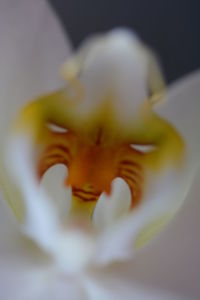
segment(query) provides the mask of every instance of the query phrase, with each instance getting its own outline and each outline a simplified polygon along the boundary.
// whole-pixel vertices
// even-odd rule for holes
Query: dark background
[[[160,57],[167,80],[170,82],[200,67],[200,8],[199,1],[189,0],[135,0],[119,0],[49,0],[54,8],[67,31],[75,47],[77,47],[84,38],[92,33],[106,31],[117,26],[125,26],[134,29],[142,38],[145,42],[153,48]]]

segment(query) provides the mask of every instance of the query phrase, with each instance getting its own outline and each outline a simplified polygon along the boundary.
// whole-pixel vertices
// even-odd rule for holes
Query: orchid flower
[[[151,280],[160,280],[154,266],[156,253],[166,256],[168,246],[170,252],[180,222],[182,230],[187,226],[187,219],[182,226],[181,217],[184,207],[162,236],[158,235],[157,240],[148,244],[178,211],[186,196],[199,166],[200,139],[198,130],[199,122],[200,76],[198,72],[166,88],[156,56],[134,33],[124,29],[118,29],[86,40],[79,50],[69,56],[70,49],[53,13],[44,1],[37,0],[33,2],[20,0],[16,8],[8,2],[0,4],[2,41],[1,108],[1,136],[4,146],[1,150],[0,182],[3,195],[9,205],[1,201],[1,244],[0,248],[1,280],[1,292],[4,299],[108,299],[168,299],[184,299],[183,292],[176,288],[170,290],[162,284],[156,287],[152,282],[146,285],[144,274],[152,273]],[[64,81],[60,86],[57,76],[59,65],[68,57],[61,70]],[[161,269],[166,267],[170,260],[171,254],[165,262],[157,256]],[[21,108],[9,131],[8,126],[19,108]],[[198,295],[189,291],[184,297],[191,299]],[[21,22],[21,15],[27,16],[25,27]]]

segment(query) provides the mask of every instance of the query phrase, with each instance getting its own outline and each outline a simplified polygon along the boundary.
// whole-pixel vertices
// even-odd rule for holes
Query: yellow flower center
[[[27,106],[23,111],[17,122],[16,127],[18,133],[27,132],[32,138],[36,149],[37,163],[36,167],[38,176],[41,179],[47,170],[51,167],[57,164],[64,164],[68,170],[68,175],[65,182],[66,186],[71,186],[72,192],[71,215],[84,215],[91,218],[95,207],[99,197],[103,192],[110,194],[112,181],[117,177],[123,178],[130,187],[132,198],[130,209],[133,209],[141,203],[142,198],[145,188],[145,177],[147,169],[151,169],[157,172],[170,164],[182,162],[184,145],[182,139],[175,129],[167,122],[154,113],[148,100],[138,113],[139,116],[136,122],[134,121],[127,127],[121,129],[120,124],[112,109],[110,110],[105,106],[92,113],[85,118],[78,115],[76,108],[80,103],[66,96],[66,90],[60,90],[52,94],[41,97]],[[143,151],[141,146],[149,147],[149,151]],[[60,126],[58,131],[55,126]]]

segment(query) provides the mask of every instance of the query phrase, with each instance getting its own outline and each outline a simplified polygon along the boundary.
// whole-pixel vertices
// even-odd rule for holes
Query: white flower
[[[199,254],[187,245],[189,239],[182,240],[180,235],[189,234],[186,220],[188,211],[192,213],[193,223],[198,213],[186,201],[184,224],[180,214],[166,234],[143,250],[129,266],[132,257],[175,213],[184,199],[199,164],[199,115],[200,73],[192,75],[169,88],[166,100],[162,102],[163,82],[159,68],[151,52],[129,31],[117,30],[89,41],[63,67],[63,73],[69,84],[52,94],[43,96],[24,109],[16,123],[8,143],[6,165],[1,161],[0,179],[3,191],[16,217],[13,217],[1,202],[1,244],[0,249],[1,279],[0,283],[2,299],[122,299],[183,299],[183,294],[190,299],[199,295],[198,290],[193,291],[198,272],[184,266],[188,264],[178,256],[174,257],[170,252],[180,251],[180,245],[190,248],[188,259]],[[0,3],[2,46],[1,99],[1,139],[19,103],[58,87],[55,75],[60,64],[70,51],[60,32],[54,16],[44,2],[38,0],[33,2],[20,0],[15,8],[9,1]],[[61,195],[55,188],[57,172],[46,176],[54,175],[50,190],[46,190],[38,184],[38,172],[41,177],[48,168],[58,162],[66,164],[68,168],[66,195]],[[171,261],[183,269],[175,276],[168,266],[173,267]],[[177,280],[179,276],[184,281],[185,289],[179,289]],[[189,226],[197,235],[198,226],[194,224]],[[195,278],[188,284],[188,271]],[[21,14],[27,17],[23,25]],[[172,281],[168,291],[169,275]],[[148,272],[155,275],[147,277]],[[180,297],[174,295],[180,293]]]

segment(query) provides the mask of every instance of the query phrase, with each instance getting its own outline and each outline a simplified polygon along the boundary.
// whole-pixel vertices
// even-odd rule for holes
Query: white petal
[[[70,299],[76,300],[83,299],[87,299],[84,289],[80,284],[78,278],[74,278],[61,273],[48,263],[48,260],[41,260],[35,255],[34,261],[30,245],[22,245],[27,247],[27,252],[23,251],[21,253],[15,253],[11,256],[0,253],[0,286],[2,299],[11,300],[15,299],[18,300],[24,300],[28,299],[33,300],[62,300],[66,299],[66,295],[70,295]]]
[[[19,235],[19,227],[17,223],[16,219],[12,213],[9,209],[5,202],[2,198],[2,195],[0,195],[0,241],[1,239],[0,246],[0,252],[5,251],[3,252],[7,252],[10,247],[11,252],[15,246],[15,242],[18,241]]]
[[[147,71],[144,58],[140,51],[141,43],[138,38],[129,31],[121,30],[114,30],[94,44],[89,50],[83,65],[83,73],[80,79],[83,80],[84,86],[86,89],[86,93],[91,102],[94,99],[99,97],[101,102],[106,95],[106,93],[110,93],[110,89],[114,88],[115,95],[116,95],[122,110],[122,108],[127,109],[127,104],[129,104],[131,99],[134,107],[136,107],[140,101],[146,98],[145,76]],[[132,99],[132,95],[134,95],[134,99]]]
[[[0,201],[0,241],[1,239],[0,248],[0,287],[2,299],[11,300],[15,299],[18,300],[24,300],[28,299],[33,300],[62,300],[66,299],[66,295],[70,295],[70,299],[75,300],[81,299],[86,300],[87,298],[86,293],[79,280],[77,277],[72,277],[60,272],[55,267],[51,258],[47,256],[31,241],[22,236],[16,223],[16,221],[13,217],[3,201]]]
[[[112,225],[115,221],[124,216],[129,210],[130,205],[131,201],[131,197],[130,190],[128,186],[125,182],[125,181],[120,178],[118,178],[113,181],[112,186],[112,191],[111,196],[107,196],[104,192],[98,200],[98,202],[95,209],[93,219],[95,225],[102,230],[106,229],[107,228]]]
[[[16,255],[15,260],[4,259],[4,261],[0,258],[0,283],[1,295],[2,299],[11,300],[15,299],[18,300],[65,300],[70,294],[70,300],[85,300],[87,299],[85,290],[80,284],[78,279],[72,278],[66,276],[61,273],[60,274],[54,269],[44,265],[34,265],[30,263],[28,264],[24,264],[23,260],[17,261],[18,257]]]
[[[1,66],[0,75],[0,95],[1,103],[0,134],[1,140],[9,124],[19,108],[22,104],[41,93],[58,88],[59,78],[58,69],[63,61],[68,57],[70,50],[70,46],[67,38],[64,34],[54,14],[51,10],[46,1],[38,0],[34,1],[28,0],[19,0],[15,6],[13,2],[9,1],[1,1],[0,6],[0,35],[1,39],[0,48],[0,62]],[[3,187],[4,195],[8,196],[8,200],[13,209],[19,212],[22,208],[19,199],[19,191],[10,183],[10,179],[7,175],[5,169],[1,161],[1,172],[0,177]]]
[[[199,132],[200,124],[200,116],[199,118],[200,110],[200,72],[197,71],[173,84],[173,85],[169,87],[167,98],[162,104],[155,107],[155,110],[162,116],[170,122],[178,130],[185,140],[188,153],[188,157],[193,163],[192,167],[198,168],[200,161],[200,130]]]
[[[0,2],[0,37],[1,41],[0,46],[0,98],[1,107],[0,130],[0,136],[1,138],[7,126],[15,115],[21,104],[40,94],[56,88],[59,82],[59,76],[58,71],[61,64],[68,56],[71,48],[67,37],[65,37],[60,25],[51,9],[45,1],[41,0],[19,0],[14,5],[12,0],[4,0]]]
[[[199,172],[193,184],[182,209],[166,229],[164,233],[156,240],[145,248],[137,255],[136,259],[119,265],[112,271],[116,273],[120,271],[121,276],[124,278],[130,278],[143,285],[148,285],[155,289],[159,288],[168,289],[174,292],[185,296],[189,299],[200,299],[200,288],[199,284],[200,272],[200,258],[199,260],[200,246],[199,232],[200,222],[200,202],[199,200],[200,190],[199,186],[200,176]]]
[[[0,245],[0,283],[1,297],[4,299],[10,300],[14,298],[17,299],[32,299],[31,297],[34,293],[40,283],[40,278],[42,265],[46,263],[47,259],[41,251],[31,242],[27,240],[21,235],[19,231],[19,227],[10,212],[1,199],[0,206],[0,238],[1,242]]]
[[[143,300],[169,300],[167,299],[174,300],[183,300],[188,298],[176,295],[167,290],[163,290],[158,288],[156,289],[152,288],[151,286],[139,284],[131,278],[123,278],[120,272],[120,268],[115,268],[112,273],[112,270],[106,269],[98,274],[97,272],[91,274],[84,280],[84,284],[88,292],[89,299],[94,300],[92,299],[99,300],[103,299],[106,300],[118,300],[123,299],[130,300],[134,299]]]
[[[137,208],[125,218],[117,222],[101,235],[100,239],[100,243],[98,261],[101,263],[107,263],[112,260],[124,259],[131,257],[135,248],[139,248],[149,240],[153,236],[157,229],[155,226],[166,223],[174,214],[179,207],[186,195],[190,181],[190,173],[171,169],[160,175],[150,174],[149,176],[152,180],[146,188],[144,197],[140,206]]]
[[[60,277],[56,278],[56,280],[53,280],[49,282],[49,284],[44,287],[43,286],[43,290],[38,298],[34,298],[34,300],[66,300],[66,298],[72,300],[88,300],[88,297],[86,293],[85,289],[80,283],[78,279],[71,278],[69,277],[65,277],[61,275]]]
[[[199,103],[198,94],[200,94],[199,86],[200,76],[192,76],[188,82],[183,81],[181,85],[176,85],[172,90],[171,94],[175,94],[176,90],[176,86],[179,93],[176,99],[174,96],[174,102],[177,98],[180,107],[180,118],[176,118],[176,114],[172,114],[170,121],[174,120],[175,124],[186,139],[188,150],[186,154],[185,163],[184,167],[181,169],[167,169],[161,174],[159,176],[153,173],[149,173],[148,176],[147,186],[145,186],[145,194],[143,198],[142,203],[127,219],[119,222],[108,230],[106,234],[102,235],[102,248],[99,252],[100,254],[99,258],[102,264],[114,259],[123,259],[131,256],[134,247],[139,248],[145,244],[170,220],[182,203],[186,196],[189,188],[191,184],[195,169],[199,164],[193,160],[200,153],[195,151],[198,149],[200,140],[198,130],[193,129],[188,125],[192,123],[195,129],[198,122],[198,107]],[[191,96],[191,103],[194,103],[195,110],[194,117],[190,110],[187,121],[187,114],[182,110],[181,101],[179,101],[179,96],[182,96],[184,109],[187,109],[187,99]],[[172,101],[170,101],[172,105],[172,113],[174,106]],[[170,116],[170,112],[168,109],[168,116]],[[178,111],[178,103],[176,109]],[[192,160],[194,164],[190,164]],[[181,118],[183,115],[183,121]]]
[[[137,115],[141,105],[147,98],[149,89],[153,92],[160,87],[162,80],[156,60],[149,49],[148,50],[134,33],[125,29],[116,29],[104,35],[99,35],[87,40],[80,49],[65,66],[63,73],[68,77],[72,76],[77,76],[84,88],[84,99],[80,102],[78,115],[86,114],[87,115],[105,105],[107,99],[111,106],[113,115],[116,114],[119,121],[122,121],[122,125],[128,121],[133,120],[133,116]]]
[[[38,299],[37,295],[38,295],[39,291],[37,291],[41,289],[41,281],[42,281],[40,277],[41,276],[40,272],[33,270],[30,266],[24,270],[23,271],[23,267],[18,267],[18,269],[15,265],[11,266],[8,261],[6,261],[2,263],[0,262],[1,271],[0,272],[0,281],[1,295],[2,299],[10,300],[14,299],[19,300],[31,299],[30,300]]]
[[[34,162],[31,143],[29,143],[28,138],[14,138],[7,146],[6,161],[9,174],[11,178],[11,190],[13,185],[18,189],[25,207],[25,213],[23,223],[24,231],[32,238],[42,247],[47,250],[48,248],[50,251],[54,244],[59,225],[58,214],[54,207],[53,203],[50,200],[43,189],[39,185],[35,171]],[[20,177],[19,174],[19,169],[20,171]]]
[[[65,180],[67,175],[67,171],[65,166],[60,164],[53,167],[52,167],[46,172],[42,179],[41,184],[42,188],[44,188],[46,192],[51,198],[54,202],[55,209],[58,210],[59,215],[63,222],[68,220],[67,219],[71,203],[71,188],[66,187],[64,183]]]
[[[20,193],[25,206],[25,218],[22,224],[24,232],[32,239],[45,251],[52,256],[59,270],[66,273],[76,273],[85,268],[91,261],[96,250],[96,242],[95,237],[90,231],[72,224],[63,224],[59,216],[58,210],[56,209],[55,204],[45,191],[39,184],[37,178],[35,169],[31,143],[29,144],[26,138],[15,137],[11,141],[8,147],[8,170],[13,181],[13,185],[16,186]],[[20,170],[20,177],[19,174],[19,168]]]

